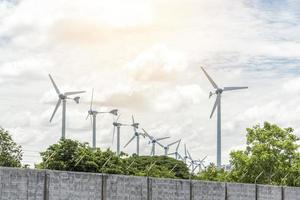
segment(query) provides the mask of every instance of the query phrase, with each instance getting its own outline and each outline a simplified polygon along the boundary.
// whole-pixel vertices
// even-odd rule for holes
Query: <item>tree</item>
[[[166,178],[181,178],[185,179],[189,177],[189,171],[185,163],[181,161],[169,157],[163,156],[140,156],[134,155],[132,156],[124,159],[127,164],[126,166],[130,166],[131,167],[126,167],[126,173],[130,175],[144,176],[148,176]],[[152,166],[151,168],[150,170],[150,166]]]
[[[212,163],[210,163],[210,165],[204,169],[204,170],[200,172],[195,176],[192,178],[199,180],[217,181],[228,181],[228,177],[229,173],[227,171],[226,173],[224,169],[219,169]]]
[[[257,183],[274,184],[296,185],[300,183],[300,181],[295,181],[295,177],[300,177],[300,155],[298,151],[299,146],[297,143],[299,139],[293,132],[293,128],[280,128],[279,126],[265,122],[263,126],[258,125],[247,129],[247,145],[245,150],[234,151],[230,153],[231,159],[232,170],[230,174],[230,179],[237,182],[241,182],[254,183],[258,176]],[[262,174],[258,177],[261,172]]]
[[[80,143],[80,142],[68,139],[62,139],[56,144],[51,145],[46,151],[40,153],[42,157],[42,162],[36,166],[37,168],[44,169],[62,170],[69,171],[95,172],[108,173],[121,174],[125,173],[123,171],[124,167],[122,159],[110,150],[105,151],[101,151],[99,148],[95,149],[91,148],[87,143]]]
[[[91,148],[87,143],[80,143],[80,142],[68,139],[64,139],[55,144],[49,146],[47,150],[41,153],[42,158],[42,162],[35,167],[42,169],[62,170],[69,171],[97,172],[102,173],[117,174],[158,177],[173,178],[186,178],[190,175],[187,166],[182,162],[169,157],[161,156],[156,156],[152,157],[148,156],[138,156],[134,155],[130,156],[122,152],[120,156],[116,156],[116,154],[109,150],[103,151],[99,148],[95,149]],[[150,170],[148,169],[152,166]]]
[[[21,146],[16,144],[13,140],[11,136],[8,131],[7,131],[2,128],[0,128],[0,166],[11,167],[21,167],[22,153],[22,151]]]

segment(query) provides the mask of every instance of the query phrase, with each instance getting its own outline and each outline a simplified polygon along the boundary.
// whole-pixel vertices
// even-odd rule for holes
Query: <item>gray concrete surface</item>
[[[101,174],[44,170],[17,169],[15,168],[0,168],[0,200],[300,200],[300,188],[286,187],[281,187],[262,185],[245,184],[233,183],[222,183],[203,181],[195,181],[172,179],[165,179],[129,176]]]

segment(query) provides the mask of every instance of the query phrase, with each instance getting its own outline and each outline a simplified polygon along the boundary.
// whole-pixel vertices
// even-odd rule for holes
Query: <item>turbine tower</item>
[[[226,91],[237,90],[243,89],[247,89],[249,87],[228,87],[220,88],[213,80],[204,69],[202,66],[201,68],[208,79],[212,85],[215,90],[214,92],[210,92],[209,94],[209,98],[214,95],[216,95],[216,99],[211,113],[210,117],[211,119],[217,107],[217,167],[220,168],[221,168],[221,101],[222,93]]]
[[[96,118],[98,114],[103,114],[107,113],[118,116],[118,110],[116,109],[114,109],[108,112],[98,112],[97,110],[93,110],[93,98],[94,90],[93,88],[92,93],[90,105],[90,110],[89,108],[88,113],[86,119],[87,120],[90,116],[92,127],[93,127],[92,144],[92,145],[95,150],[96,146]]]
[[[134,119],[134,117],[132,114],[132,122],[131,126],[133,127],[134,133],[133,137],[128,141],[124,147],[125,149],[136,137],[136,153],[138,157],[139,155],[139,154],[140,146],[139,148],[140,142],[140,136],[143,136],[145,139],[145,135],[143,133],[139,133],[137,130],[139,126],[139,123],[136,123]]]
[[[50,119],[50,123],[51,122],[58,108],[61,104],[62,102],[62,134],[61,138],[64,139],[65,139],[66,120],[66,105],[67,99],[73,99],[78,105],[80,97],[78,96],[77,96],[74,98],[70,98],[69,96],[82,93],[86,92],[84,91],[76,91],[61,93],[53,79],[51,75],[49,73],[49,77],[58,96],[58,100],[54,110]]]
[[[168,156],[169,149],[171,146],[176,144],[177,142],[179,145],[181,140],[177,140],[177,141],[171,143],[165,146],[163,145],[159,142],[156,143],[164,149],[164,155],[167,156]]]
[[[158,144],[158,140],[159,141],[170,138],[171,137],[154,138],[156,137],[151,136],[143,129],[142,128],[143,132],[144,130],[145,136],[149,138],[151,143],[152,143],[152,146],[150,155],[155,156],[155,146],[157,142]]]
[[[117,118],[113,123],[114,128],[113,131],[113,135],[112,144],[114,141],[115,130],[117,127],[117,156],[121,155],[120,154],[120,132],[121,126],[131,126],[127,124],[123,124],[118,122],[120,116],[119,114]]]

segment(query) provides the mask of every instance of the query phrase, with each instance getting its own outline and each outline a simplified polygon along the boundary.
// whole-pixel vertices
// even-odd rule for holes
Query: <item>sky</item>
[[[216,116],[208,119],[215,99],[207,97],[212,87],[201,70],[203,66],[219,86],[249,86],[248,90],[225,92],[222,99],[222,159],[224,164],[229,163],[229,151],[245,148],[246,139],[246,128],[268,121],[284,127],[293,127],[296,135],[300,136],[300,109],[298,105],[300,99],[300,2],[296,0],[189,0],[182,1],[152,0],[76,0],[72,1],[62,0],[0,0],[0,126],[10,131],[14,140],[24,148],[23,163],[32,165],[40,161],[39,152],[58,141],[61,135],[61,110],[58,110],[51,124],[49,120],[58,99],[47,74],[52,75],[61,91],[86,90],[81,96],[80,105],[70,100],[67,104],[67,138],[91,143],[92,133],[90,121],[85,119],[89,106],[92,88],[94,88],[94,109],[105,112],[117,107],[121,112],[120,123],[131,123],[131,115],[135,116],[136,121],[150,134],[156,137],[172,137],[161,142],[167,144],[182,138],[194,160],[207,156],[206,164],[216,161]],[[112,143],[113,117],[109,115],[97,115],[97,146],[104,149],[109,148],[116,150],[116,143]],[[121,142],[122,146],[134,135],[131,127],[121,127]],[[147,139],[142,139],[141,153],[149,156],[151,148]],[[135,152],[135,144],[133,143],[125,149],[121,150],[130,154]],[[158,155],[163,153],[163,149],[158,148]],[[179,150],[183,154],[183,144]]]

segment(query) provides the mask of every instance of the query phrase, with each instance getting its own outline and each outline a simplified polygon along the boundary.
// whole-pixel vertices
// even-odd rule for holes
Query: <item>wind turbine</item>
[[[202,169],[202,167],[205,168],[204,162],[207,157],[206,155],[204,158],[197,160],[196,161],[196,169],[198,166],[199,169],[199,173]]]
[[[228,87],[220,88],[213,80],[204,69],[202,66],[201,68],[208,79],[214,88],[215,90],[214,92],[210,92],[209,94],[209,98],[214,95],[216,95],[216,100],[213,107],[210,117],[211,119],[213,115],[216,108],[217,107],[218,107],[217,110],[217,167],[220,168],[221,168],[221,97],[223,92],[225,91],[238,90],[242,89],[246,89],[249,87]]]
[[[123,124],[118,122],[120,116],[119,114],[117,118],[113,123],[114,128],[113,131],[113,135],[112,144],[114,141],[115,130],[117,127],[117,156],[121,155],[120,154],[120,130],[121,126],[131,126],[127,124]]]
[[[90,105],[90,110],[89,108],[88,113],[86,119],[86,120],[90,117],[92,124],[93,130],[93,134],[92,143],[94,150],[96,147],[96,118],[98,114],[102,114],[107,113],[114,115],[118,115],[118,110],[116,109],[114,109],[108,112],[98,112],[97,110],[93,110],[93,102],[94,90],[93,88],[92,93]]]
[[[175,155],[175,159],[179,159],[184,160],[184,158],[180,155],[178,151],[181,141],[181,139],[180,139],[177,145],[175,152],[167,154],[170,155]]]
[[[136,148],[136,152],[137,156],[139,156],[139,152],[140,136],[146,137],[145,136],[143,133],[139,133],[137,130],[139,126],[139,123],[136,123],[134,119],[134,117],[132,114],[132,122],[131,126],[133,127],[134,133],[133,137],[128,141],[124,147],[125,149],[136,137],[136,143],[137,141],[136,146],[137,144]]]
[[[61,93],[53,79],[51,75],[49,73],[49,77],[58,96],[58,100],[54,110],[50,119],[50,123],[51,122],[58,108],[61,104],[62,103],[62,139],[65,139],[66,120],[66,105],[67,99],[73,99],[78,105],[80,97],[78,96],[77,96],[74,98],[70,98],[69,96],[82,93],[86,92],[84,91],[76,91]]]
[[[149,138],[151,143],[152,143],[152,146],[150,155],[155,156],[155,146],[157,142],[158,144],[158,140],[159,141],[170,138],[171,137],[154,138],[156,137],[151,136],[143,129],[142,128],[143,132],[144,130],[145,136]]]
[[[165,146],[166,145],[163,145],[159,142],[156,143],[160,146],[164,149],[164,155],[167,156],[168,156],[168,152],[170,147],[175,144],[177,143],[181,144],[180,143],[181,140],[177,140],[177,141],[171,143]]]

